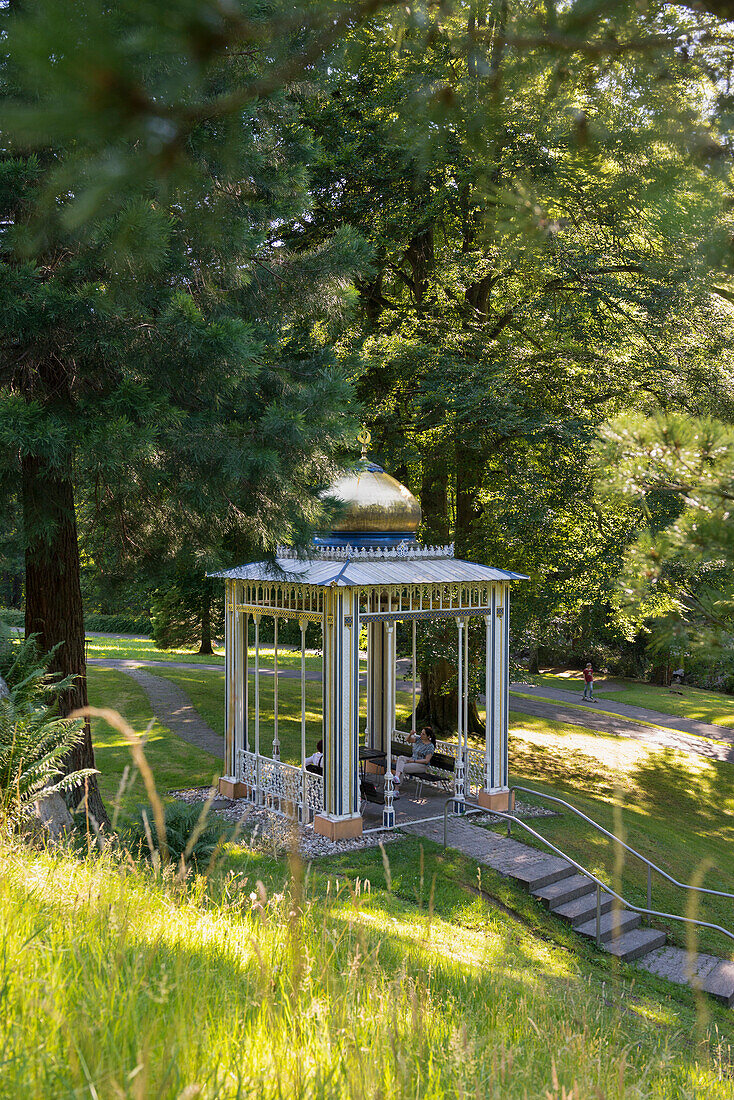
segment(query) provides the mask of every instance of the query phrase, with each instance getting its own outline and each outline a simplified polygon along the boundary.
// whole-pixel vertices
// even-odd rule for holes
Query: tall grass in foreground
[[[246,874],[230,874],[215,884],[200,877],[183,882],[142,869],[109,850],[81,859],[63,851],[35,853],[9,841],[0,841],[0,1095],[4,1098],[234,1097],[283,1098],[390,1097],[605,1098],[732,1097],[730,1055],[708,1035],[694,1035],[671,1007],[638,994],[634,986],[605,983],[571,955],[535,938],[498,911],[488,911],[485,931],[463,929],[365,884],[283,877],[283,888],[270,896]]]

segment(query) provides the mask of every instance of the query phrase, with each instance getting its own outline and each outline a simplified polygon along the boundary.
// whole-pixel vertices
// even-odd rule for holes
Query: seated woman
[[[323,743],[321,739],[317,743],[315,752],[305,760],[305,766],[306,770],[319,775],[323,775]]]
[[[398,757],[393,778],[397,788],[400,784],[404,774],[424,774],[427,770],[427,766],[430,762],[435,748],[435,736],[431,727],[424,727],[418,736],[413,730],[407,739],[413,746],[411,758],[403,755]]]

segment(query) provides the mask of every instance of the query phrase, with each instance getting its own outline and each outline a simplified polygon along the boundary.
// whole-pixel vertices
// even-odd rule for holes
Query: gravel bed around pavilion
[[[296,843],[301,856],[308,860],[374,847],[404,839],[405,835],[400,827],[372,832],[355,839],[334,841],[314,832],[313,826],[302,826],[266,808],[256,808],[245,799],[231,800],[215,795],[211,812],[231,823],[239,825],[241,832],[238,843],[255,850],[275,854],[292,851]],[[169,792],[172,797],[189,804],[203,803],[214,793],[206,787]],[[516,800],[515,811],[517,816],[525,818],[556,816],[555,812],[543,807],[529,805]],[[478,824],[499,824],[503,819],[491,813],[471,814],[471,820]]]

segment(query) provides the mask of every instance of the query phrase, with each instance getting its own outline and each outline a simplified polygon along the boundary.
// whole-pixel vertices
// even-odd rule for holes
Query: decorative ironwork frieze
[[[344,547],[312,548],[306,555],[289,547],[278,547],[275,554],[279,559],[292,560],[326,561],[347,561],[358,562],[384,560],[429,560],[454,558],[454,543],[441,546],[417,546],[404,542],[393,548],[354,548],[348,545]]]

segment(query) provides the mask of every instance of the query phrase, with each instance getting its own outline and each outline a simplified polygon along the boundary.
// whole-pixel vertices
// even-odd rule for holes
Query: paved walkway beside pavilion
[[[685,732],[665,724],[665,719],[674,717],[638,708],[633,708],[645,716],[644,722],[617,714],[589,707],[576,706],[540,696],[531,698],[511,693],[510,700],[510,710],[606,734],[625,737],[722,761],[734,762],[734,737],[731,730],[724,727],[704,727],[717,730],[717,739],[709,739],[709,735],[703,735]],[[701,723],[690,723],[701,727]]]
[[[595,697],[591,703],[581,703],[581,691],[568,691],[556,688],[518,683],[512,683],[510,692],[570,704],[580,708],[622,717],[639,722],[650,723],[668,729],[673,729],[702,738],[725,741],[734,745],[734,728],[707,723],[613,700]]]

